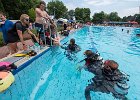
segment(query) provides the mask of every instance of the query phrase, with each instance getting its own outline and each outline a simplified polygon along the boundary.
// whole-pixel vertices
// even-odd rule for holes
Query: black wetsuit
[[[77,44],[71,45],[73,44],[69,44],[69,45],[65,47],[63,46],[60,47],[63,49],[64,49],[69,52],[77,52],[81,51],[80,45],[79,47]]]
[[[85,66],[86,65],[88,67],[95,64],[97,61],[100,61],[98,60],[97,60],[99,56],[98,54],[94,53],[89,56],[86,56],[88,57],[84,59],[86,62]]]
[[[85,90],[85,96],[86,100],[91,100],[90,93],[90,91],[99,92],[105,93],[109,94],[107,93],[112,93],[114,97],[121,99],[125,99],[126,98],[125,95],[118,94],[114,89],[115,88],[113,88],[115,84],[119,81],[122,81],[122,79],[121,75],[123,75],[118,69],[110,73],[109,73],[102,68],[100,67],[98,67],[92,71],[92,73],[93,71],[95,75],[93,79],[92,77],[92,81],[90,85],[89,83]]]
[[[67,48],[67,50],[74,51],[72,52],[76,52],[80,51],[80,47],[76,44],[72,45],[70,43]]]
[[[77,59],[77,58],[75,54],[80,51],[81,51],[80,45],[79,47],[77,44],[71,45],[70,43],[69,45],[65,47],[61,46],[62,49],[65,49],[65,52],[64,53],[69,60],[71,60],[76,61]]]

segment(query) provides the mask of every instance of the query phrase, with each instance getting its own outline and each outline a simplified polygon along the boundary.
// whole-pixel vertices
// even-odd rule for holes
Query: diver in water
[[[102,67],[103,61],[102,62],[103,59],[98,55],[100,54],[95,53],[90,50],[86,50],[84,53],[84,55],[87,57],[79,62],[79,63],[85,61],[85,65],[83,66],[81,66],[77,69],[80,70],[83,68],[87,69],[88,71],[94,74],[95,73],[95,69],[100,68]]]
[[[72,38],[70,41],[70,45],[69,43],[66,47],[62,46],[60,47],[63,49],[65,49],[65,53],[64,53],[68,58],[69,60],[73,60],[73,57],[75,57],[75,53],[80,52],[78,51],[82,51],[81,50],[80,46],[75,43],[75,39]]]
[[[80,45],[79,47],[75,42],[75,39],[72,38],[70,41],[70,45],[69,43],[68,45],[65,49],[71,52],[77,52],[81,51]]]
[[[128,93],[129,86],[127,85],[128,77],[127,75],[121,72],[120,71],[118,68],[118,63],[113,60],[106,60],[103,65],[103,67],[99,67],[96,69],[95,69],[94,73],[95,75],[93,79],[92,77],[91,84],[88,84],[88,85],[85,90],[85,96],[86,100],[91,100],[90,93],[90,91],[98,92],[107,93],[107,94],[112,93],[114,97],[120,99],[125,100],[127,99],[125,95],[129,94]]]
[[[140,33],[135,35],[138,37],[140,37]]]

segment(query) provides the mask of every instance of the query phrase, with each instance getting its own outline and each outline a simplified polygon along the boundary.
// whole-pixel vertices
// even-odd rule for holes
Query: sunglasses
[[[29,19],[26,19],[24,20],[29,22]]]

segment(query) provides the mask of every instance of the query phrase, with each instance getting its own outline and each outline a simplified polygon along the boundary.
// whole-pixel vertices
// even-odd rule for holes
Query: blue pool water
[[[21,71],[16,74],[15,77],[15,82],[9,89],[4,92],[0,94],[0,100],[85,100],[84,91],[86,87],[89,83],[88,80],[90,80],[93,76],[92,74],[84,70],[81,71],[81,73],[76,70],[77,66],[77,64],[76,63],[84,58],[83,53],[85,50],[90,49],[96,51],[96,49],[105,60],[109,59],[113,59],[119,63],[119,69],[130,75],[130,80],[129,82],[130,88],[127,96],[128,100],[139,100],[140,98],[140,78],[139,80],[140,72],[140,68],[139,70],[140,62],[139,64],[140,56],[140,38],[135,35],[138,31],[139,30],[135,31],[137,29],[130,28],[118,27],[86,27],[84,28],[79,30],[70,35],[67,39],[66,37],[62,42],[62,44],[66,42],[72,38],[76,38],[76,43],[79,44],[82,49],[81,51],[74,56],[74,60],[72,61],[68,60],[66,56],[64,54],[64,50],[58,47],[53,47],[47,51],[47,52],[31,63],[25,68]],[[110,94],[103,93],[99,92],[93,93],[95,92],[91,92],[91,94],[92,100],[115,100],[115,98]],[[130,30],[129,34],[126,30]],[[122,28],[125,30],[122,32]]]

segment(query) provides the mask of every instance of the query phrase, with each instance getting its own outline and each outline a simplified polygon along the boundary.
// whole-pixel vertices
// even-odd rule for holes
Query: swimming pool
[[[123,71],[130,75],[130,79],[129,83],[130,87],[129,92],[127,96],[129,100],[138,100],[140,97],[140,86],[139,82],[140,82],[139,76],[140,74],[140,70],[138,70],[140,65],[139,63],[140,53],[140,38],[139,38],[135,36],[136,32],[134,28],[117,27],[103,27],[97,26],[99,27],[86,27],[77,31],[73,34],[72,34],[67,38],[65,38],[62,42],[62,44],[67,42],[70,38],[74,38],[76,39],[76,43],[80,45],[82,49],[79,53],[76,54],[73,61],[68,60],[66,56],[64,54],[64,50],[58,47],[54,47],[50,48],[47,52],[34,61],[21,71],[16,74],[15,77],[16,78],[15,82],[8,90],[3,93],[0,94],[0,100],[85,100],[84,92],[86,87],[89,82],[88,82],[93,76],[92,74],[84,70],[81,71],[81,73],[76,70],[77,65],[76,64],[76,63],[84,58],[83,53],[85,50],[93,48],[93,44],[96,47],[95,52],[97,48],[97,50],[104,59],[112,59],[118,62],[119,64],[119,68]],[[97,93],[91,92],[91,97],[96,100],[113,100],[114,98],[111,94],[107,94],[99,92]],[[130,30],[130,33],[127,33],[127,30]],[[122,28],[125,30],[123,31],[122,32]]]

